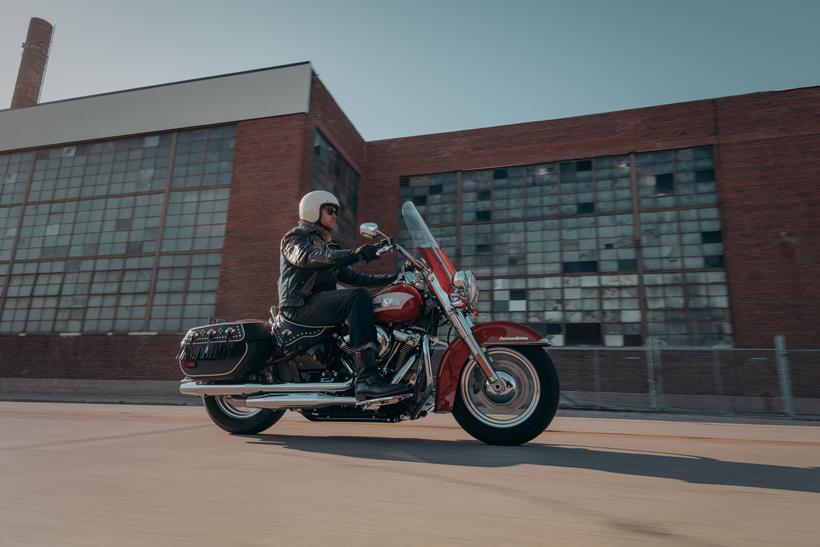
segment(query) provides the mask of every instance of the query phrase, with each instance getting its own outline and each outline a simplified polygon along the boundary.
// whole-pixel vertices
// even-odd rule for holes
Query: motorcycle
[[[456,271],[412,202],[405,202],[401,214],[420,255],[416,257],[370,222],[360,225],[361,236],[378,240],[379,255],[394,249],[405,261],[396,280],[373,298],[378,343],[377,362],[385,378],[412,386],[409,394],[357,402],[354,393],[355,378],[350,340],[344,325],[311,326],[294,323],[272,308],[270,320],[249,319],[190,328],[183,339],[178,359],[183,376],[180,393],[202,397],[209,416],[217,426],[233,434],[256,434],[274,425],[287,410],[297,411],[310,421],[394,422],[419,419],[431,412],[452,413],[461,427],[477,440],[496,445],[523,445],[547,429],[556,412],[559,399],[559,379],[554,365],[546,350],[550,345],[535,329],[505,320],[477,324],[479,290],[471,271]],[[444,349],[437,372],[433,375],[433,348]],[[446,327],[457,334],[452,341],[445,341],[437,335]]]

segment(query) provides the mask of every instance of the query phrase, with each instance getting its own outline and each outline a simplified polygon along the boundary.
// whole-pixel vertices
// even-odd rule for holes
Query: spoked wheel
[[[493,347],[486,351],[492,361],[494,369],[507,386],[501,394],[492,391],[483,372],[474,359],[470,359],[463,369],[453,411],[455,419],[470,435],[485,443],[499,445],[520,445],[536,437],[547,428],[556,413],[559,397],[559,381],[554,365],[544,350],[537,347]]]
[[[254,408],[249,408],[233,405],[229,397],[219,396],[203,396],[206,409],[210,417],[216,425],[232,434],[256,434],[274,425],[284,414],[285,410],[277,410]]]

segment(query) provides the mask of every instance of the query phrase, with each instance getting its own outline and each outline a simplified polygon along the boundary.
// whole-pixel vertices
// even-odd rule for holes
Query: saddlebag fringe
[[[208,342],[210,343],[187,344],[183,344],[177,360],[182,361],[194,361],[224,359],[230,357],[235,344],[231,342]]]

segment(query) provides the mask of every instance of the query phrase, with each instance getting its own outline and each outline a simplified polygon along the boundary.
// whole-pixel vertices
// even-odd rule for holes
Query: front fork
[[[476,340],[472,333],[472,322],[461,310],[452,306],[449,298],[433,273],[428,272],[428,284],[433,287],[439,301],[443,306],[448,317],[458,333],[467,346],[471,354],[483,372],[487,380],[486,389],[496,394],[504,394],[511,388],[494,370],[489,358]]]

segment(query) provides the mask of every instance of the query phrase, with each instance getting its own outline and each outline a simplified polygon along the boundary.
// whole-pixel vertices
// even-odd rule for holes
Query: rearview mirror
[[[379,236],[379,227],[377,223],[368,222],[360,225],[360,234],[365,237],[369,239],[373,239]]]

